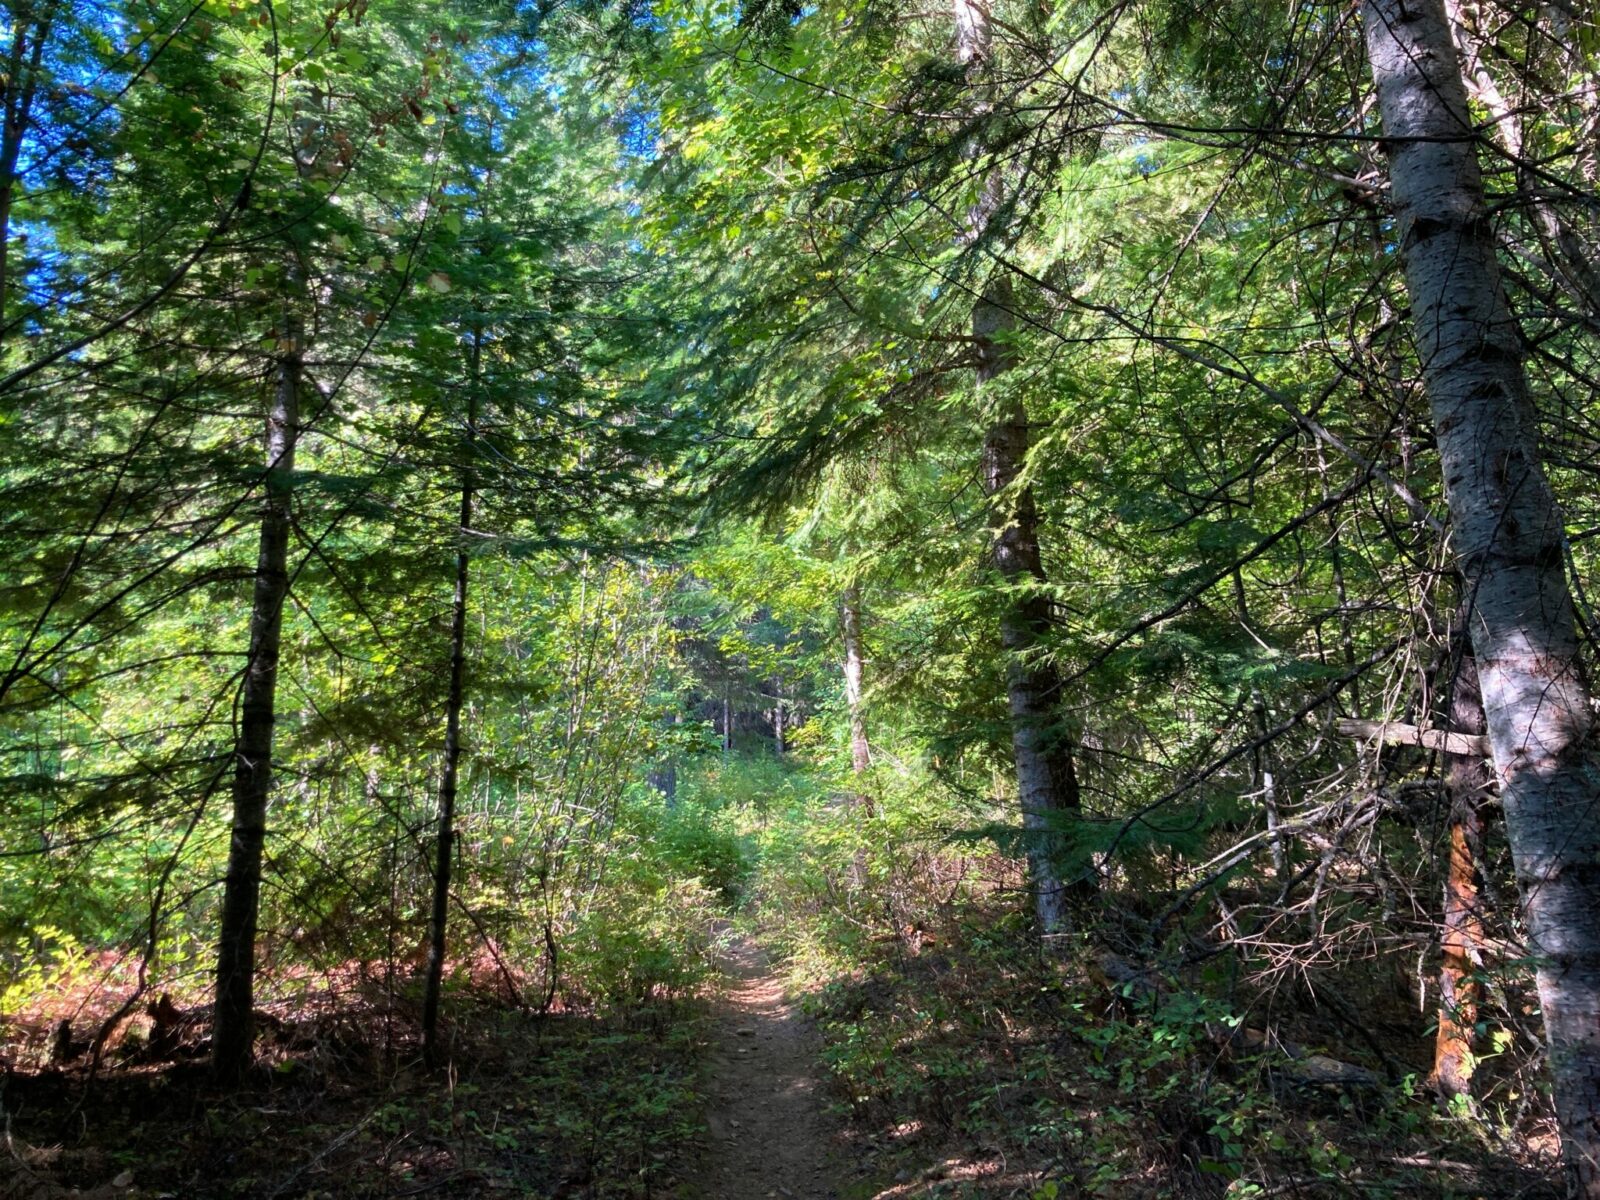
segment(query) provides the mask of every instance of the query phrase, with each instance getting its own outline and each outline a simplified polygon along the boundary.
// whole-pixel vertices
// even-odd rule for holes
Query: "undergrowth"
[[[223,1198],[525,1195],[603,1200],[671,1196],[692,1168],[700,1115],[702,999],[729,919],[758,932],[780,954],[822,1033],[822,1056],[860,1178],[841,1200],[903,1200],[908,1197],[1147,1200],[1302,1196],[1544,1197],[1558,1194],[1543,1103],[1512,1113],[1442,1113],[1420,1081],[1427,1064],[1426,1022],[1382,992],[1376,963],[1339,978],[1356,1007],[1311,989],[1261,987],[1227,947],[1190,944],[1165,968],[1159,955],[1130,972],[1105,967],[1116,921],[1144,901],[1131,892],[1104,894],[1076,936],[1044,954],[1021,914],[1021,864],[961,833],[960,809],[930,787],[864,797],[822,776],[764,758],[701,761],[670,803],[632,805],[611,834],[615,851],[580,903],[558,912],[529,905],[513,879],[472,899],[508,936],[498,944],[466,935],[449,977],[450,1070],[428,1075],[417,1064],[415,962],[354,962],[320,975],[284,968],[269,976],[260,1072],[243,1093],[218,1091],[204,1074],[204,983],[167,968],[179,1002],[192,1015],[181,1046],[155,1054],[151,1019],[140,1015],[113,1044],[93,1081],[82,1057],[46,1066],[51,1031],[65,1017],[81,1039],[137,984],[133,958],[40,929],[49,950],[7,992],[7,1072],[1,1100],[15,1150],[0,1196],[39,1200],[69,1195]],[[1527,1063],[1486,1066],[1485,1095],[1529,1090]],[[554,971],[540,952],[547,931],[559,945]]]
[[[513,880],[480,882],[456,931],[445,996],[447,1069],[428,1073],[420,1064],[420,954],[315,967],[293,957],[294,944],[265,966],[258,1015],[258,1069],[242,1090],[218,1088],[208,1075],[209,999],[205,972],[171,949],[151,961],[142,991],[137,949],[85,946],[60,930],[44,930],[32,970],[15,973],[5,994],[3,1114],[14,1150],[0,1166],[0,1195],[7,1200],[54,1200],[71,1195],[232,1200],[348,1200],[416,1195],[580,1197],[603,1200],[672,1195],[701,1127],[703,990],[714,970],[718,936],[751,868],[746,846],[715,812],[689,804],[668,809],[640,804],[617,827],[608,868],[577,904],[552,912]],[[131,996],[137,1001],[111,1029],[100,1063],[91,1063],[90,1038]]]
[[[862,1200],[910,1197],[1113,1198],[1423,1196],[1453,1198],[1560,1195],[1545,1107],[1525,1104],[1521,1118],[1443,1112],[1423,1083],[1431,1043],[1414,1003],[1384,994],[1379,963],[1341,977],[1359,1011],[1347,1012],[1330,974],[1315,988],[1261,987],[1226,947],[1178,947],[1171,970],[1148,964],[1128,979],[1100,968],[1107,945],[1119,941],[1118,918],[1148,905],[1133,892],[1103,894],[1077,937],[1045,954],[1023,915],[1021,863],[962,834],[960,809],[929,787],[877,794],[871,813],[855,796],[811,783],[745,801],[740,824],[761,856],[750,890],[748,916],[781,955],[821,1030],[835,1101],[862,1165]],[[1528,1087],[1538,1063],[1524,1061],[1499,1085]]]
[[[691,1011],[658,1012],[648,1023],[572,1015],[541,1018],[492,1003],[459,1001],[451,1068],[444,1078],[380,1056],[378,1040],[386,1024],[408,1040],[414,1036],[405,1015],[370,1006],[351,1019],[356,1000],[349,996],[341,1009],[283,1024],[270,1038],[269,1066],[241,1093],[213,1089],[199,1060],[112,1069],[90,1084],[84,1071],[47,1071],[9,1076],[3,1097],[16,1149],[3,1194],[39,1200],[86,1188],[90,1194],[230,1200],[286,1196],[316,1200],[417,1195],[522,1195],[627,1198],[657,1195],[670,1181],[680,1148],[696,1127],[694,1024]]]
[[[1330,1062],[1347,1069],[1356,1082],[1323,1082],[1275,1045],[1251,1042],[1244,1009],[1201,992],[1166,986],[1109,988],[1066,961],[1041,957],[1014,913],[994,896],[967,900],[924,922],[917,939],[877,943],[853,970],[814,989],[807,1004],[823,1031],[837,1102],[881,1176],[897,1182],[880,1196],[1001,1196],[1113,1198],[1398,1195],[1456,1197],[1558,1195],[1549,1166],[1526,1148],[1473,1136],[1470,1125],[1439,1115],[1414,1074],[1388,1081],[1372,1066],[1344,1062],[1362,1054],[1350,1045],[1321,1047],[1313,1065]]]

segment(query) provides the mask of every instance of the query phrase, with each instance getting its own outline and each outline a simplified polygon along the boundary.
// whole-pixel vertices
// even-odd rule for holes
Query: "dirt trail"
[[[691,1193],[697,1200],[835,1200],[842,1195],[833,1140],[835,1127],[826,1114],[817,1070],[815,1034],[807,1020],[783,999],[783,987],[761,949],[742,937],[727,950],[723,966],[730,980],[708,1032],[712,1045],[708,1112],[709,1144]]]

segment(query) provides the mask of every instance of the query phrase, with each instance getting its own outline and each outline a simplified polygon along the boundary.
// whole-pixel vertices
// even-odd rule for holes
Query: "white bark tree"
[[[864,660],[861,637],[861,599],[859,585],[851,584],[845,588],[841,600],[841,628],[844,656],[843,668],[846,698],[849,718],[852,770],[858,778],[869,770],[871,763],[870,746],[866,728],[863,701]]]
[[[1484,712],[1537,975],[1549,1047],[1549,1062],[1569,1177],[1575,1194],[1600,1198],[1600,773],[1593,750],[1591,693],[1580,656],[1575,614],[1565,570],[1563,515],[1540,463],[1537,431],[1519,334],[1504,293],[1477,155],[1479,137],[1472,123],[1443,0],[1364,0],[1364,31],[1390,165],[1392,199],[1412,311],[1412,328],[1441,456],[1453,547],[1465,585],[1470,637],[1479,668]]]

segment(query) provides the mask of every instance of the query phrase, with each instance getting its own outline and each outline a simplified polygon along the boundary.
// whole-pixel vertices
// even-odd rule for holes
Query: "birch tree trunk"
[[[861,614],[860,588],[853,584],[844,589],[841,599],[841,628],[844,657],[843,669],[848,716],[852,770],[857,777],[864,775],[871,766],[870,749],[863,707],[864,664],[860,630]]]
[[[472,457],[475,451],[478,414],[478,382],[482,334],[475,333],[471,351],[472,385],[468,390],[468,411],[459,510],[459,543],[455,558],[455,576],[452,611],[450,671],[433,870],[433,887],[422,1017],[422,1041],[424,1061],[431,1068],[439,1063],[438,1018],[447,950],[447,927],[455,833],[455,818],[461,751],[461,720],[464,703],[464,681],[470,559],[466,542],[472,523],[474,504]]]
[[[1502,288],[1467,104],[1443,0],[1363,0],[1365,38],[1390,160],[1391,189],[1424,382],[1433,416],[1491,747],[1538,980],[1555,1101],[1571,1186],[1576,1194],[1600,1198],[1600,821],[1600,776],[1590,746],[1591,696],[1580,658],[1573,603],[1563,568],[1563,516],[1542,469],[1519,336]]]
[[[1007,656],[1007,690],[1015,766],[1036,919],[1045,936],[1062,932],[1068,921],[1068,889],[1060,877],[1062,814],[1080,807],[1071,739],[1060,720],[1060,681],[1055,671],[1038,660],[1050,623],[1049,603],[1040,586],[1045,582],[1039,538],[1037,507],[1031,487],[1016,486],[1029,454],[1029,420],[1021,399],[1002,395],[982,448],[982,485],[991,502],[992,560],[1012,596],[1001,619],[1002,643]],[[1006,339],[1015,327],[1010,279],[991,277],[974,306],[971,321],[978,359],[976,383],[981,396],[1014,364]],[[986,0],[955,0],[957,56],[981,96],[992,55],[992,23]],[[996,169],[983,182],[983,194],[968,215],[968,239],[982,238],[1000,205],[1003,182]],[[980,158],[984,147],[976,140],[968,155]]]
[[[236,1080],[247,1072],[253,1059],[255,957],[262,859],[272,781],[275,705],[283,610],[288,588],[287,558],[292,518],[292,478],[297,440],[305,338],[303,319],[290,306],[266,429],[265,486],[250,623],[250,644],[240,699],[240,720],[234,749],[235,769],[232,787],[232,825],[219,935],[212,1052],[213,1071],[221,1080]]]

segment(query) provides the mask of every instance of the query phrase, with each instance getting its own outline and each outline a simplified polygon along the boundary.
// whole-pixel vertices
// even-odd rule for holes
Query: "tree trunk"
[[[859,586],[852,584],[844,589],[841,599],[841,626],[844,657],[843,670],[849,721],[849,734],[852,771],[858,778],[870,769],[871,757],[863,706],[864,661],[861,638],[861,600]]]
[[[1037,515],[1031,489],[1011,490],[1027,454],[1027,425],[1020,404],[1008,404],[983,444],[983,481],[986,493],[994,500],[992,557],[996,568],[1013,594],[1001,619],[1002,643],[1007,657],[1006,678],[1014,760],[1036,918],[1044,935],[1060,933],[1067,925],[1069,898],[1089,890],[1085,879],[1068,886],[1059,873],[1064,850],[1061,826],[1063,814],[1078,811],[1080,800],[1070,739],[1058,720],[1060,684],[1056,670],[1038,661],[1039,648],[1047,635],[1050,619],[1048,598],[1037,587],[1045,581],[1037,532]],[[974,329],[983,337],[984,310],[991,307],[986,296],[974,317]],[[1005,365],[979,367],[980,385]],[[997,361],[1002,358],[988,339],[980,343]]]
[[[674,762],[668,761],[647,772],[646,781],[652,787],[663,797],[669,809],[674,806],[676,790],[676,766]]]
[[[242,684],[232,792],[232,827],[219,935],[212,1056],[214,1073],[223,1080],[238,1080],[253,1060],[255,955],[262,859],[271,789],[276,693],[283,609],[288,589],[287,559],[292,517],[292,474],[297,440],[305,331],[301,317],[291,309],[286,316],[285,349],[279,360],[273,402],[266,424],[266,474],[251,618],[249,654]]]
[[[463,707],[469,572],[470,560],[466,541],[472,524],[474,500],[472,457],[475,452],[478,412],[477,390],[482,334],[474,333],[464,461],[462,473],[452,615],[450,671],[433,872],[433,887],[422,1017],[422,1044],[425,1065],[432,1067],[439,1063],[438,1018],[447,950],[447,927],[455,832],[455,815],[461,752],[461,720]]]
[[[1519,336],[1501,285],[1464,89],[1442,0],[1364,0],[1365,35],[1390,162],[1391,188],[1412,311],[1412,324],[1437,437],[1485,714],[1537,976],[1548,1041],[1555,1103],[1571,1185],[1577,1194],[1600,1198],[1600,819],[1600,777],[1588,744],[1592,717],[1564,563],[1564,519],[1542,469]]]
[[[9,249],[11,220],[18,184],[17,168],[21,149],[31,127],[33,106],[37,93],[44,47],[49,38],[58,5],[57,0],[49,0],[36,17],[27,4],[17,5],[12,12],[12,39],[7,55],[5,80],[0,85],[0,93],[3,97],[3,111],[0,115],[0,341],[9,333],[8,317],[11,276]]]
[[[1268,846],[1276,881],[1281,888],[1289,886],[1290,878],[1287,852],[1280,830],[1281,823],[1276,780],[1270,753],[1271,740],[1268,735],[1271,725],[1265,695],[1258,686],[1251,686],[1251,704],[1259,740],[1252,752],[1252,773],[1253,793],[1261,799],[1269,838]],[[1232,574],[1239,622],[1249,630],[1252,624],[1242,570],[1236,567]]]
[[[647,772],[647,783],[658,791],[663,797],[669,810],[676,806],[677,771],[675,754],[678,743],[675,737],[671,743],[669,757]],[[673,714],[672,723],[675,727],[681,725],[683,718],[681,709]]]
[[[1015,486],[1029,453],[1029,424],[1022,400],[1002,396],[982,449],[982,483],[991,503],[992,559],[1010,594],[1001,622],[1002,641],[1007,657],[1007,688],[1015,766],[1036,918],[1044,935],[1060,933],[1067,925],[1069,891],[1085,890],[1087,880],[1068,887],[1060,877],[1062,815],[1081,806],[1071,741],[1059,718],[1060,677],[1038,658],[1050,624],[1049,601],[1040,587],[1045,581],[1032,488]],[[971,324],[978,357],[977,382],[980,395],[1014,364],[1006,339],[1015,327],[1010,279],[1000,276],[990,279],[973,307]],[[975,88],[984,89],[993,49],[989,8],[979,0],[955,0],[957,54]],[[983,238],[1000,204],[1003,179],[996,169],[984,179],[981,197],[968,214],[968,240]],[[968,155],[980,158],[984,147],[974,143]]]
[[[1445,791],[1450,806],[1448,859],[1444,892],[1439,1022],[1431,1081],[1445,1099],[1471,1095],[1475,1021],[1480,990],[1475,973],[1480,964],[1485,929],[1479,904],[1478,864],[1481,860],[1483,823],[1480,809],[1494,781],[1483,755],[1445,753],[1443,762]],[[1459,660],[1450,686],[1449,731],[1472,735],[1483,735],[1484,719],[1476,661],[1463,636]]]

